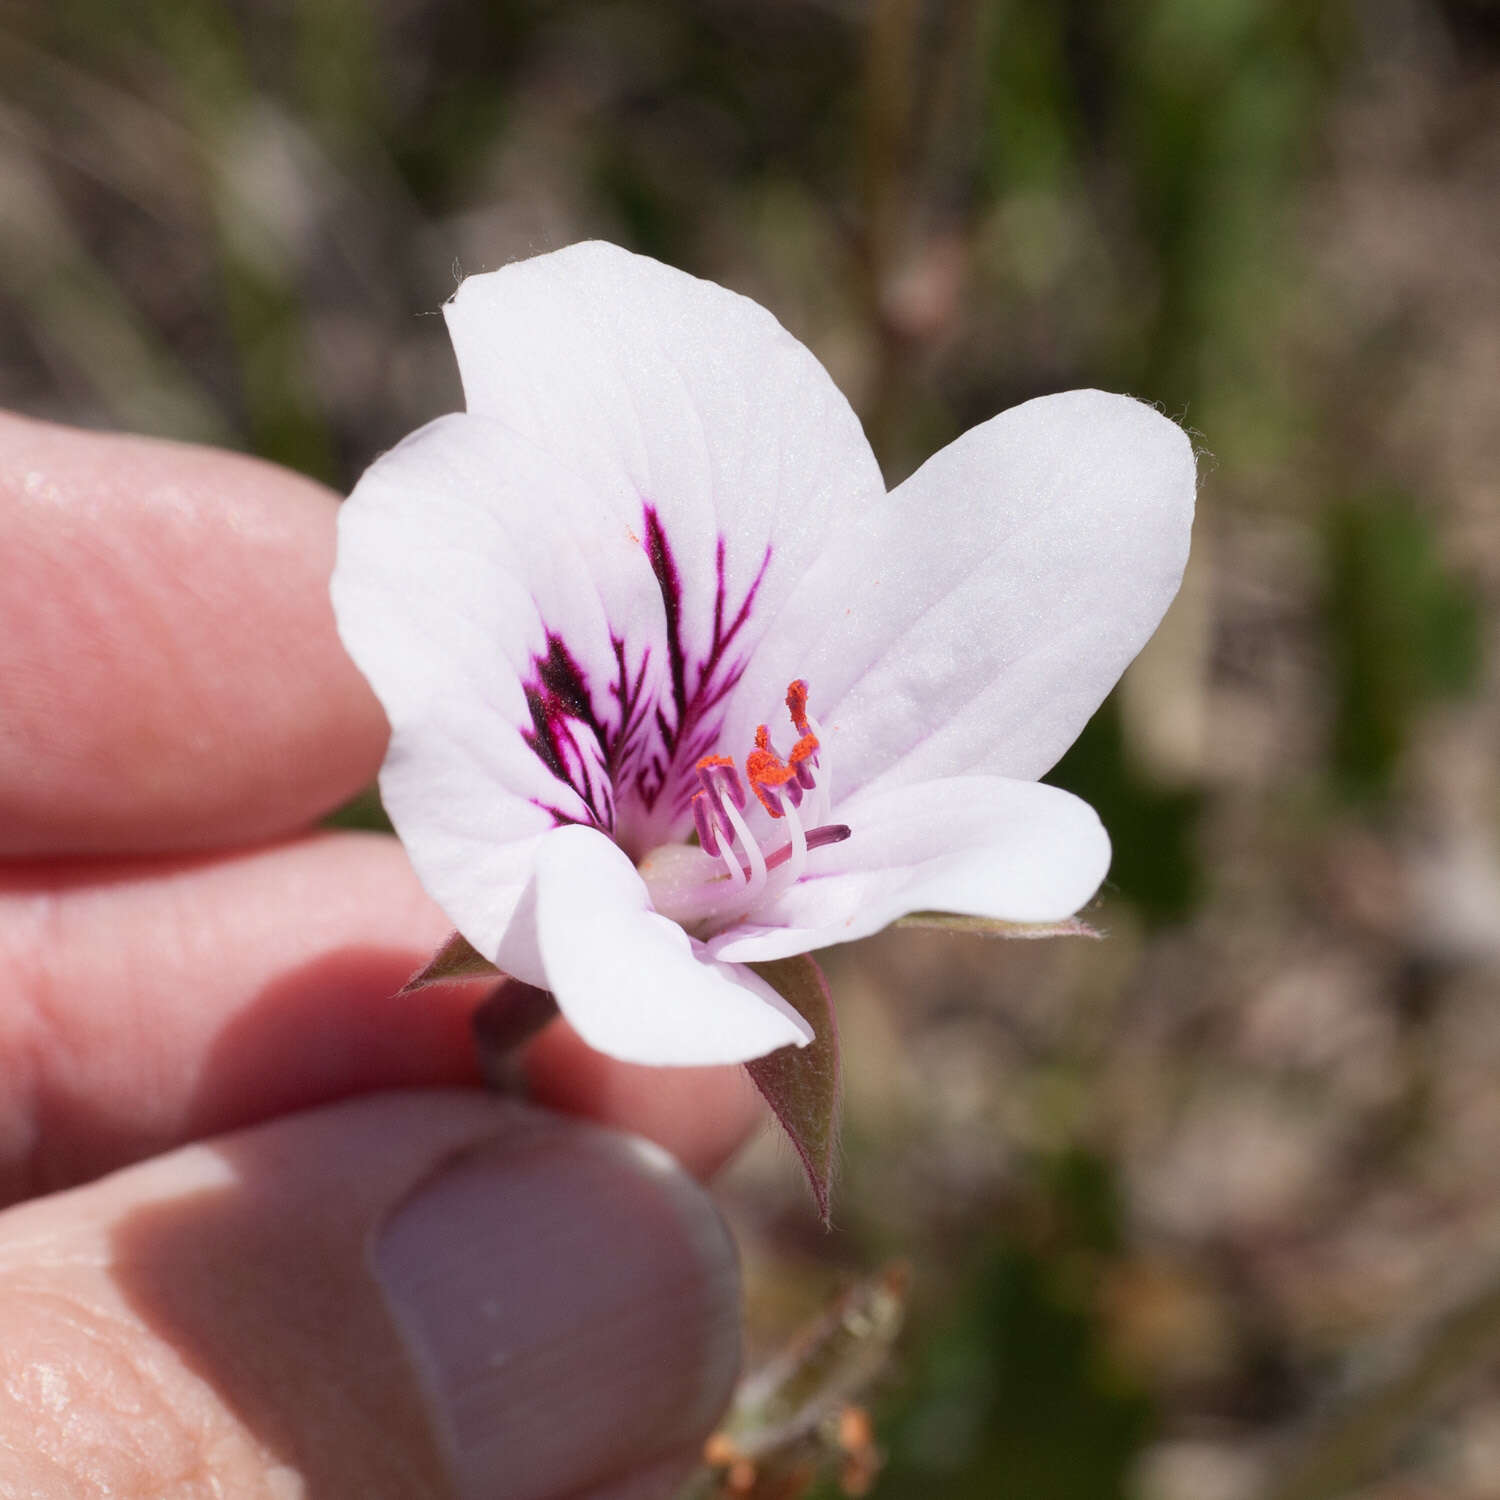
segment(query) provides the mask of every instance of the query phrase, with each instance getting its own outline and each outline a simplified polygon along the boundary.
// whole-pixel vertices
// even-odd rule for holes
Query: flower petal
[[[1178,586],[1187,553],[1194,498],[1194,456],[1184,431],[1140,401],[1094,391],[1079,391],[1032,400],[971,430],[937,455],[829,547],[827,556],[778,626],[778,649],[763,651],[743,684],[745,710],[793,675],[809,678],[814,712],[829,735],[829,761],[841,790],[975,772],[1027,779],[1042,775],[1067,748],[1156,626]]]
[[[1092,808],[1071,794],[1045,784],[992,777],[960,777],[865,793],[840,806],[837,815],[853,829],[850,839],[812,853],[809,874],[756,914],[755,922],[728,930],[708,944],[715,957],[732,962],[760,962],[867,936],[909,912],[935,910],[1023,923],[1052,922],[1073,914],[1091,898],[1109,869],[1109,839]]]
[[[666,1066],[744,1062],[789,1044],[803,1046],[813,1039],[812,1027],[772,987],[744,966],[716,961],[672,921],[652,911],[645,886],[627,856],[604,836],[588,828],[563,828],[546,837],[537,850],[534,916],[545,981],[566,1018],[591,1047],[625,1061]]]
[[[564,459],[595,494],[598,517],[634,531],[653,563],[666,613],[673,713],[706,731],[682,755],[691,761],[716,748],[723,704],[767,622],[781,610],[825,547],[834,525],[884,494],[884,483],[856,416],[817,360],[764,309],[736,293],[607,244],[590,241],[465,280],[445,310],[471,411],[492,417],[540,448]],[[759,713],[774,709],[786,687],[783,680]],[[645,843],[662,842],[667,832],[659,826]]]
[[[568,469],[490,420],[459,415],[441,418],[410,437],[369,469],[341,511],[332,593],[340,635],[386,710],[393,734],[380,782],[386,806],[424,885],[475,948],[530,983],[533,978],[499,959],[501,941],[529,872],[534,840],[563,820],[609,823],[614,761],[632,754],[619,685],[648,705],[660,685],[651,646],[665,637],[661,599],[645,556],[624,530],[598,525],[591,492]]]

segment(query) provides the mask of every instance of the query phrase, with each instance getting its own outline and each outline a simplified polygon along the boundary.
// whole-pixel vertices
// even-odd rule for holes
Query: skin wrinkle
[[[0,1345],[0,1451],[12,1452],[30,1489],[40,1493],[66,1493],[81,1500],[161,1500],[224,1494],[226,1480],[236,1495],[270,1497],[259,1482],[270,1457],[250,1444],[213,1396],[186,1372],[167,1363],[159,1347],[142,1340],[133,1319],[61,1285],[51,1285],[45,1272],[39,1277],[0,1275],[0,1298],[7,1310],[7,1337]]]
[[[331,559],[336,501],[325,489],[250,459],[143,438],[76,433],[41,422],[0,416],[0,492],[12,503],[0,508],[5,550],[25,558],[0,606],[0,666],[7,712],[0,719],[0,846],[15,856],[198,846],[227,829],[239,839],[268,836],[336,804],[374,775],[385,733],[372,696],[338,649],[318,572]],[[32,473],[47,475],[46,496],[27,502]],[[234,697],[247,695],[262,711],[245,721]],[[266,622],[264,631],[242,630],[245,610]]]
[[[9,873],[0,906],[0,953],[14,948],[45,974],[47,1012],[33,1018],[29,987],[6,1006],[0,1077],[17,1080],[0,1103],[0,1198],[61,1187],[198,1134],[219,1131],[347,1093],[411,1082],[465,1082],[472,1077],[472,1048],[465,1028],[472,988],[447,989],[417,1011],[389,998],[452,926],[423,896],[393,839],[345,833],[314,835],[286,847],[134,865],[99,861]],[[52,912],[55,935],[41,953],[37,913]],[[299,1031],[312,1045],[287,1051]]]
[[[90,1085],[89,1059],[97,1046],[96,1030],[87,1010],[72,1016],[59,988],[57,969],[48,957],[76,952],[89,927],[89,910],[117,884],[131,884],[137,892],[142,873],[169,898],[159,910],[168,920],[155,924],[153,955],[167,972],[175,968],[190,972],[197,966],[180,962],[189,947],[180,937],[190,926],[199,942],[203,937],[196,914],[182,912],[169,897],[177,875],[201,869],[205,860],[174,861],[155,872],[127,870],[116,862],[85,861],[63,887],[0,894],[0,930],[19,928],[7,941],[23,958],[22,981],[16,992],[23,1002],[7,1008],[28,1018],[22,1078],[27,1082],[25,1114],[31,1121],[28,1146],[16,1157],[0,1158],[0,1203],[55,1190],[59,1185],[55,1171],[48,1170],[42,1153],[67,1134],[62,1126],[75,1115],[80,1076],[86,1093]],[[144,1017],[150,1010],[150,985],[141,985],[139,975],[129,970],[115,975],[120,987],[113,1006],[116,1018]],[[142,1059],[152,1051],[140,1026],[130,1026],[116,1045],[122,1053]],[[8,1092],[15,1072],[15,1058],[7,1052],[3,1060]],[[209,931],[209,950],[216,949],[218,934]],[[94,880],[87,878],[91,865],[97,872]]]
[[[540,1113],[462,1090],[394,1094],[290,1118],[141,1165],[79,1194],[30,1204],[16,1211],[16,1228],[52,1234],[62,1252],[95,1251],[38,1271],[35,1247],[15,1279],[0,1269],[8,1320],[0,1366],[14,1349],[26,1368],[37,1366],[37,1337],[15,1338],[31,1287],[81,1294],[83,1336],[57,1314],[40,1331],[60,1365],[80,1370],[73,1410],[90,1419],[94,1393],[123,1388],[126,1408],[151,1415],[155,1399],[201,1434],[196,1443],[177,1443],[150,1465],[152,1477],[204,1470],[224,1491],[128,1482],[130,1474],[113,1474],[96,1491],[70,1487],[60,1493],[148,1499],[204,1494],[267,1497],[300,1476],[309,1494],[418,1497],[451,1493],[440,1481],[431,1421],[370,1261],[370,1246],[392,1207],[461,1156],[497,1148],[505,1159],[539,1141],[570,1153],[574,1129]],[[102,1325],[109,1354],[113,1319],[126,1337],[123,1362],[90,1367],[102,1344],[88,1335]],[[117,1402],[104,1401],[106,1430],[96,1448],[108,1458],[126,1449],[106,1427]],[[285,1401],[289,1370],[299,1374],[296,1403]],[[164,1417],[155,1436],[176,1440]]]

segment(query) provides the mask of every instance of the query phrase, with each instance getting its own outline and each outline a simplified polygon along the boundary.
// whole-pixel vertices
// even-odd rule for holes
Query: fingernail
[[[559,1121],[462,1155],[418,1187],[386,1220],[374,1248],[374,1266],[433,1408],[434,1421],[462,1500],[540,1500],[575,1493],[703,1441],[727,1400],[738,1368],[740,1343],[739,1278],[732,1240],[707,1195],[658,1148],[596,1127]]]

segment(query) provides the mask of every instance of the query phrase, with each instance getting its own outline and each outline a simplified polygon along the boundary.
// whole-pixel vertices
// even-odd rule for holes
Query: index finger
[[[314,482],[257,460],[203,448],[137,437],[86,433],[0,413],[0,552],[6,575],[0,594],[0,857],[190,849],[259,840],[304,825],[369,783],[378,768],[387,732],[380,708],[338,641],[326,588],[334,557],[336,497]]]

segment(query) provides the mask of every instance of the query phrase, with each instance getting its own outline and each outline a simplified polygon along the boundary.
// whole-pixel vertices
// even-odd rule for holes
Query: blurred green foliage
[[[1327,576],[1326,621],[1338,697],[1333,726],[1332,765],[1344,793],[1363,800],[1389,792],[1391,777],[1423,711],[1434,700],[1466,694],[1477,686],[1480,664],[1480,614],[1478,597],[1444,566],[1430,521],[1407,495],[1375,493],[1333,505],[1327,512]]]
[[[1030,1178],[1035,1218],[1029,1234],[1002,1233],[981,1246],[955,1289],[949,1314],[933,1328],[910,1372],[896,1416],[886,1427],[893,1455],[878,1492],[887,1497],[949,1496],[956,1500],[1125,1500],[1135,1455],[1154,1427],[1152,1402],[1111,1360],[1099,1308],[1099,1268],[1121,1243],[1111,1166],[1097,1155],[1070,1151],[1036,1164]],[[1034,1218],[1022,1211],[1018,1225]]]
[[[1107,702],[1047,778],[1073,792],[1096,808],[1110,834],[1113,853],[1108,888],[1135,906],[1149,923],[1157,924],[1184,920],[1194,909],[1203,875],[1193,837],[1203,799],[1197,789],[1161,786],[1134,763],[1125,740],[1116,702]]]

